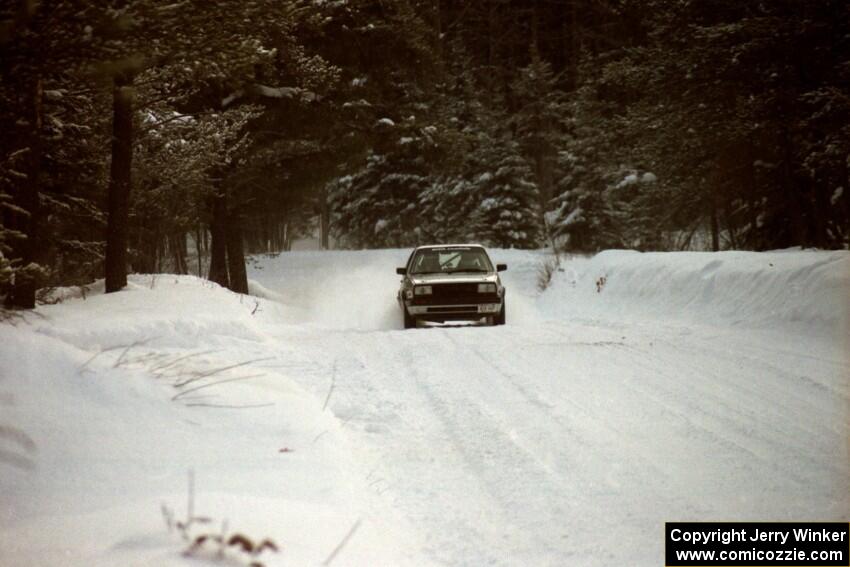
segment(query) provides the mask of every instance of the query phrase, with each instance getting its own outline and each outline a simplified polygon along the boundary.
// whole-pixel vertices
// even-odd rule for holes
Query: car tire
[[[506,302],[503,298],[502,308],[500,312],[494,319],[494,325],[504,325],[506,321]]]
[[[404,328],[406,329],[417,328],[417,323],[416,318],[410,315],[405,307],[402,308],[403,312]]]

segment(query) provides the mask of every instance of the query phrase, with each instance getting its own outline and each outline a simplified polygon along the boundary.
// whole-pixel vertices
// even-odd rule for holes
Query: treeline
[[[436,41],[433,51],[434,70],[429,83],[415,77],[400,87],[400,101],[387,116],[394,121],[358,168],[330,185],[337,230],[344,242],[362,246],[408,245],[435,239],[475,239],[503,246],[531,246],[541,243],[583,252],[613,247],[648,249],[772,249],[792,246],[846,248],[850,242],[850,97],[850,3],[826,0],[739,2],[733,0],[505,1],[482,2],[432,2],[421,7],[422,19]]]
[[[11,305],[32,306],[38,288],[87,282],[103,276],[110,291],[124,287],[127,271],[198,273],[238,291],[247,291],[243,254],[287,249],[294,238],[318,230],[325,246],[333,236],[341,247],[405,246],[429,241],[474,240],[505,247],[553,246],[586,252],[611,247],[650,249],[768,249],[799,245],[841,249],[850,246],[850,6],[838,0],[771,0],[755,3],[726,0],[477,0],[315,0],[136,1],[14,0],[0,7],[0,292]]]

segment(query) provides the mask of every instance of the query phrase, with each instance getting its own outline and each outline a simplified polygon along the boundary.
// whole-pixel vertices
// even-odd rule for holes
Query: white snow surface
[[[223,562],[209,546],[190,559],[181,555],[188,545],[163,519],[163,505],[180,520],[187,516],[187,470],[195,471],[194,513],[212,518],[212,524],[191,526],[191,536],[222,530],[276,541],[281,552],[259,558],[270,565],[494,565],[662,565],[664,521],[850,520],[850,253],[805,251],[696,253],[603,252],[594,257],[565,257],[547,292],[535,288],[542,252],[492,250],[494,262],[507,262],[508,324],[502,327],[450,325],[403,331],[395,296],[399,278],[393,269],[406,261],[409,249],[353,252],[294,252],[254,259],[249,268],[252,296],[239,296],[192,276],[133,276],[126,292],[105,295],[99,290],[58,290],[62,301],[0,325],[0,565],[245,565],[250,561],[232,550]]]

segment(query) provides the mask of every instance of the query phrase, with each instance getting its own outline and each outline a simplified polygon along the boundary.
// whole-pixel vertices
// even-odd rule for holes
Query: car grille
[[[448,284],[437,284],[433,286],[433,297],[452,297],[462,295],[468,296],[471,295],[477,295],[478,283],[450,283]]]
[[[477,313],[477,308],[468,306],[443,306],[441,307],[429,307],[428,310],[429,313]]]
[[[483,303],[498,303],[500,300],[498,294],[494,293],[477,293],[478,283],[448,283],[446,284],[436,284],[432,285],[432,295],[416,296],[413,301],[413,305],[473,305]]]

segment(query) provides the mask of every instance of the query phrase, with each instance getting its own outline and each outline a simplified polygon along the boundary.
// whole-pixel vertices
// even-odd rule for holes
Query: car
[[[493,264],[484,246],[479,244],[421,245],[412,251],[405,266],[396,269],[397,274],[403,276],[397,298],[402,311],[404,329],[414,328],[424,321],[442,323],[455,320],[478,321],[484,320],[488,325],[504,325],[506,320],[506,292],[498,273],[507,270],[507,264]]]

